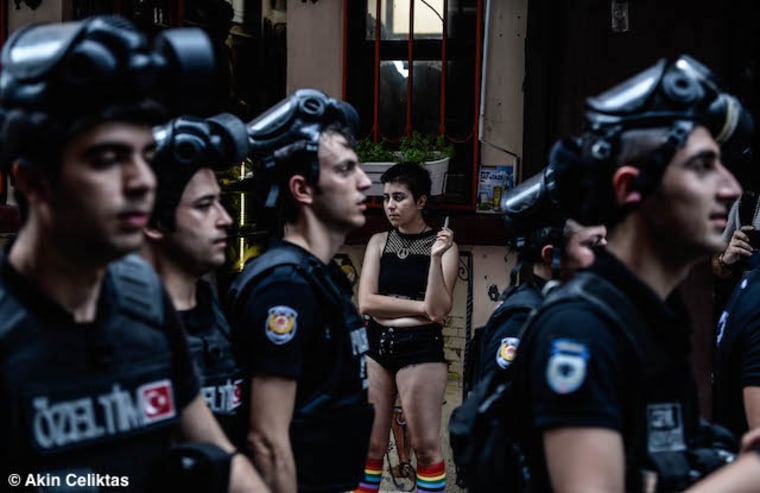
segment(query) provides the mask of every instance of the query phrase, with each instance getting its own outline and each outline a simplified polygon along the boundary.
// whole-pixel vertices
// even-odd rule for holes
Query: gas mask
[[[200,168],[209,168],[216,172],[226,170],[232,166],[243,161],[248,153],[248,135],[245,123],[233,115],[225,113],[205,119],[186,116],[177,118],[163,125],[154,127],[153,132],[157,150],[152,165],[158,181],[158,187],[152,222],[165,231],[173,231],[175,227],[175,212],[187,185]]]
[[[159,34],[152,46],[136,27],[127,20],[117,16],[98,16],[81,21],[56,24],[33,25],[17,31],[6,42],[2,51],[2,72],[0,76],[0,103],[6,109],[16,108],[68,116],[88,113],[93,108],[98,108],[121,101],[154,98],[165,104],[171,111],[195,113],[203,110],[203,94],[208,92],[211,86],[215,69],[213,50],[208,37],[198,28],[168,29]]]
[[[586,99],[586,130],[579,139],[569,139],[557,142],[551,151],[550,160],[555,163],[558,203],[570,216],[585,225],[609,223],[627,212],[614,210],[614,197],[611,185],[611,178],[621,150],[621,143],[626,133],[635,130],[663,130],[662,143],[640,162],[634,164],[641,170],[633,186],[645,197],[657,187],[666,167],[674,155],[684,144],[695,127],[701,125],[707,128],[722,150],[724,164],[741,179],[748,168],[753,130],[753,118],[736,97],[722,90],[713,74],[704,66],[689,56],[683,55],[674,61],[661,60],[651,67],[598,96]]]
[[[280,193],[279,178],[287,175],[287,163],[296,156],[309,161],[309,170],[305,178],[312,184],[318,182],[319,164],[317,156],[320,135],[327,126],[338,123],[355,131],[359,123],[358,114],[352,105],[329,97],[320,91],[313,89],[299,89],[247,125],[251,154],[260,160],[258,171],[261,177],[270,187],[266,196],[265,207],[272,208],[277,205]]]
[[[224,113],[205,119],[186,116],[177,118],[165,124],[154,128],[153,133],[156,144],[156,161],[193,168],[208,167],[217,170],[223,170],[243,160],[248,153],[248,135],[245,123],[232,114]]]
[[[559,208],[556,186],[557,187],[554,165],[550,163],[541,172],[526,180],[508,192],[502,195],[501,208],[509,237],[519,249],[525,237],[542,227],[560,225],[564,223],[564,217]]]

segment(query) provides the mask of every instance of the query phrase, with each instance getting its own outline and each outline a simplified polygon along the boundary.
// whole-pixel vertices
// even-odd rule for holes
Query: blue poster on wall
[[[501,198],[503,193],[513,187],[514,165],[481,165],[479,172],[479,181],[476,207],[476,211],[480,213],[490,213],[497,214],[501,212]]]

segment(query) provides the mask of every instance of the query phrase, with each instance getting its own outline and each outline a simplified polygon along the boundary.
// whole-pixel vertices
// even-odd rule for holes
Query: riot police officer
[[[545,189],[546,175],[552,172],[550,164],[543,172],[526,181],[503,196],[502,205],[510,245],[519,255],[510,275],[510,284],[501,296],[500,301],[486,324],[476,337],[480,338],[480,353],[476,380],[481,380],[494,371],[506,370],[514,359],[518,347],[521,330],[531,312],[539,307],[544,297],[544,291],[549,280],[568,280],[575,270],[588,267],[594,260],[594,248],[606,245],[606,229],[603,225],[585,226],[565,217],[548,197],[550,192]]]
[[[714,452],[715,433],[702,433],[697,409],[696,387],[691,374],[688,324],[683,306],[670,296],[693,264],[726,247],[721,235],[731,203],[740,195],[742,189],[721,160],[721,146],[740,142],[749,133],[752,121],[735,98],[721,89],[708,69],[686,55],[673,61],[664,60],[603,94],[587,100],[587,129],[580,139],[563,141],[554,148],[552,160],[558,164],[557,187],[569,215],[588,224],[604,222],[609,230],[607,250],[599,252],[593,266],[550,294],[532,322],[522,343],[525,368],[527,413],[533,428],[526,440],[535,489],[543,490],[642,491],[643,485],[662,491],[680,490],[721,462],[721,452]]]
[[[157,179],[156,204],[148,226],[145,230],[146,243],[142,251],[161,278],[184,326],[192,355],[201,380],[201,395],[229,437],[240,437],[243,374],[232,353],[229,327],[220,305],[214,287],[205,277],[224,264],[228,230],[233,221],[220,201],[222,193],[214,171],[227,169],[243,160],[248,152],[248,139],[246,125],[232,114],[221,114],[204,120],[186,116],[175,119],[154,129],[157,145],[153,166]]]
[[[129,22],[115,17],[97,17],[78,22],[22,28],[4,45],[0,78],[0,103],[5,114],[2,138],[4,165],[11,165],[23,222],[17,236],[0,257],[0,393],[0,462],[2,470],[20,475],[21,485],[36,490],[123,487],[135,491],[146,491],[151,466],[167,453],[175,438],[213,443],[225,490],[233,449],[201,398],[184,337],[169,299],[153,270],[131,253],[138,249],[153,205],[155,178],[149,166],[155,146],[151,129],[165,114],[149,97],[168,100],[169,91],[182,103],[181,87],[196,90],[210,72],[208,39],[196,30],[167,30],[153,48]],[[248,462],[239,454],[232,462],[231,490],[265,489]]]
[[[750,430],[760,427],[760,370],[757,365],[760,361],[760,345],[758,341],[760,334],[757,318],[759,308],[758,297],[760,286],[760,268],[756,267],[746,274],[738,283],[718,321],[713,389],[713,408],[715,420],[740,435]]]
[[[276,491],[346,491],[355,487],[362,475],[373,414],[367,399],[366,368],[364,358],[368,345],[364,324],[351,301],[351,288],[339,267],[331,261],[349,232],[364,225],[365,193],[372,183],[362,170],[353,149],[353,131],[359,120],[352,105],[332,99],[315,90],[302,88],[249,124],[250,144],[260,161],[255,171],[269,215],[275,215],[284,222],[284,236],[248,265],[231,286],[229,318],[233,329],[233,344],[245,369],[251,373],[249,406],[250,428],[248,435],[251,457],[269,485]]]

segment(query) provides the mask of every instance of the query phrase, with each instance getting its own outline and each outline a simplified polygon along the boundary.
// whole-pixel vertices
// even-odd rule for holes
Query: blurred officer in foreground
[[[563,141],[554,147],[551,160],[557,164],[557,188],[564,211],[585,224],[607,224],[609,245],[598,253],[593,265],[550,294],[529,327],[520,350],[528,371],[525,398],[530,401],[526,415],[533,427],[526,444],[535,491],[675,491],[722,465],[731,455],[730,434],[700,423],[695,383],[691,373],[689,326],[684,306],[670,295],[695,263],[726,247],[721,234],[732,202],[741,194],[741,187],[721,161],[721,146],[739,144],[751,132],[751,119],[734,97],[722,91],[708,69],[686,55],[672,61],[664,60],[601,95],[587,100],[587,129],[580,139]]]
[[[143,252],[163,281],[186,331],[191,353],[201,380],[201,394],[228,436],[232,438],[240,435],[243,374],[232,353],[229,326],[220,306],[214,286],[203,278],[224,264],[228,233],[232,220],[220,201],[221,191],[214,171],[226,170],[244,159],[249,148],[246,125],[232,114],[221,114],[204,120],[191,117],[180,117],[154,129],[157,146],[153,167],[157,180],[156,203],[153,214],[145,231],[146,243]]]
[[[365,192],[372,184],[359,165],[354,147],[353,132],[359,121],[353,107],[315,90],[302,88],[249,124],[250,144],[259,161],[255,174],[267,212],[284,222],[284,236],[248,265],[231,286],[229,319],[232,327],[234,346],[245,369],[250,372],[250,429],[247,437],[253,461],[274,492],[334,492],[351,490],[361,479],[374,412],[368,403],[365,356],[369,344],[363,322],[351,301],[351,287],[341,268],[331,261],[350,231],[365,225]]]
[[[170,300],[152,269],[135,255],[124,256],[139,249],[152,210],[156,180],[149,166],[155,149],[151,127],[165,117],[150,96],[179,108],[197,90],[202,90],[213,67],[207,38],[195,29],[165,30],[153,48],[129,22],[117,17],[98,17],[79,22],[25,28],[12,36],[3,47],[0,80],[0,103],[6,116],[2,134],[3,164],[11,164],[23,223],[16,239],[0,257],[0,425],[0,462],[3,473],[16,472],[27,489],[71,491],[115,487],[141,492],[158,486],[148,482],[150,468],[165,455],[176,438],[204,443],[190,462],[181,462],[193,474],[196,464],[211,462],[218,475],[198,475],[197,487],[204,491],[227,490],[242,491],[265,490],[249,463],[241,454],[229,463],[234,450],[203,401],[184,337]],[[158,468],[152,481],[167,480],[170,469]],[[181,491],[179,479],[168,482]]]

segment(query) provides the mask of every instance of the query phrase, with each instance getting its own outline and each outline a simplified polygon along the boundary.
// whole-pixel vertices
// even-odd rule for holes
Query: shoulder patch
[[[724,310],[721,314],[718,324],[718,334],[716,340],[716,344],[719,345],[721,344],[725,331],[729,315],[728,311]]]
[[[277,345],[285,344],[293,339],[297,330],[297,320],[298,314],[292,307],[281,305],[270,307],[265,324],[265,330],[267,338],[273,343]]]
[[[509,367],[514,359],[518,347],[520,342],[520,339],[513,337],[506,337],[502,339],[496,354],[496,363],[500,368],[505,369]]]
[[[585,344],[569,339],[558,339],[553,341],[546,370],[546,377],[549,387],[558,394],[569,394],[578,389],[584,381],[587,373],[587,362],[590,356],[589,350]]]

